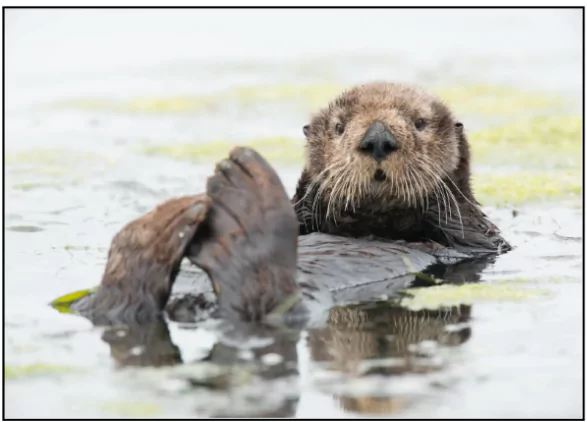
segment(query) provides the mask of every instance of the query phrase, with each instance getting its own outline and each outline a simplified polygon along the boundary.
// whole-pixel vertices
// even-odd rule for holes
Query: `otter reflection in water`
[[[388,377],[409,373],[422,373],[441,369],[442,365],[430,361],[431,355],[423,355],[415,346],[424,341],[435,341],[441,346],[454,347],[466,342],[472,333],[468,323],[472,307],[466,305],[435,310],[412,311],[387,303],[378,303],[332,308],[325,326],[308,330],[306,342],[311,360],[346,374],[353,379],[375,374]],[[188,370],[183,372],[184,379],[188,381],[194,394],[201,393],[203,389],[223,396],[226,402],[240,393],[233,390],[242,378],[243,367],[250,371],[248,379],[257,379],[257,382],[244,383],[240,391],[263,402],[254,409],[230,402],[225,409],[202,408],[203,413],[227,417],[295,417],[300,395],[298,384],[299,375],[297,351],[296,347],[300,337],[297,330],[249,328],[247,332],[240,329],[236,337],[230,334],[231,342],[219,340],[200,362],[223,369],[204,379],[196,370],[191,377]],[[179,348],[173,343],[166,322],[151,324],[108,327],[101,338],[110,346],[112,356],[119,366],[171,366],[184,363]],[[406,397],[376,391],[371,394],[332,394],[344,410],[356,413],[381,414],[392,415],[406,406]],[[265,339],[264,344],[251,348],[244,355],[242,345],[252,336]],[[189,336],[191,330],[185,329],[184,335]],[[274,358],[272,363],[267,357]],[[412,401],[418,398],[408,397]]]
[[[444,362],[436,360],[438,351],[435,347],[428,350],[419,346],[431,342],[440,347],[456,347],[467,341],[471,335],[471,329],[468,323],[472,307],[465,305],[429,310],[412,311],[402,308],[379,303],[334,309],[330,312],[329,322],[326,327],[309,330],[307,342],[312,360],[329,369],[345,374],[345,381],[338,381],[347,386],[346,391],[330,393],[344,411],[377,415],[392,415],[404,409],[418,400],[418,396],[425,393],[425,386],[417,397],[412,394],[381,390],[381,382],[392,385],[395,377],[400,375],[430,373],[444,369]],[[365,392],[364,387],[354,392],[351,381],[369,377],[375,375],[380,378],[372,381],[371,391]],[[326,385],[322,388],[326,391],[332,390],[332,385]],[[385,381],[381,381],[381,377],[385,377]]]
[[[152,323],[109,326],[103,331],[102,340],[109,345],[111,355],[118,367],[169,367],[186,364],[186,369],[177,373],[170,372],[165,376],[185,381],[188,386],[184,394],[191,392],[195,394],[208,393],[204,397],[216,396],[221,398],[208,405],[205,401],[196,400],[200,408],[194,412],[217,417],[295,417],[299,394],[296,382],[299,376],[296,345],[300,334],[298,330],[278,330],[259,327],[242,327],[236,332],[232,326],[203,358],[195,361],[183,361],[180,348],[173,343],[166,321]],[[184,337],[194,333],[192,327],[182,329]],[[266,397],[269,390],[272,397]],[[257,342],[250,342],[253,337]],[[236,400],[241,395],[243,400]]]

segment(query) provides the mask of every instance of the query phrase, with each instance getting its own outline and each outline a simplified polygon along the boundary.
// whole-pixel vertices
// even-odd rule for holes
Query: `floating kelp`
[[[580,200],[582,189],[581,169],[570,171],[551,171],[547,172],[529,171],[521,171],[502,174],[473,174],[473,186],[478,199],[483,205],[503,206],[508,205],[517,205],[532,202],[542,202],[568,198]]]
[[[544,116],[521,120],[505,125],[489,128],[474,132],[469,136],[474,160],[475,163],[491,164],[503,166],[508,165],[525,168],[558,169],[581,169],[582,161],[582,116],[572,115],[570,116]]]
[[[33,376],[61,374],[66,374],[80,371],[80,369],[76,367],[39,362],[26,365],[4,364],[4,376],[5,380],[10,380]]]
[[[99,287],[94,287],[94,288],[72,292],[65,295],[61,296],[54,300],[48,304],[57,310],[62,313],[67,313],[72,314],[71,305],[79,300],[84,297],[96,291]]]
[[[527,288],[521,287],[516,283],[471,283],[460,285],[444,285],[421,288],[410,289],[406,291],[406,297],[401,301],[401,306],[412,310],[429,309],[437,309],[442,307],[453,306],[463,304],[472,304],[491,301],[522,301],[544,296],[550,294],[548,290],[536,288]]]

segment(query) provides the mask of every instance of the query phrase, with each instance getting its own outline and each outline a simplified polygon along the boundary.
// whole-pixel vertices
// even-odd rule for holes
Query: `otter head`
[[[372,83],[353,88],[344,92],[325,108],[319,111],[303,129],[306,139],[306,166],[302,177],[306,182],[306,189],[321,197],[328,207],[327,212],[335,218],[338,214],[366,207],[372,208],[391,207],[395,210],[425,207],[430,198],[440,198],[460,185],[457,190],[469,196],[468,146],[464,136],[462,124],[456,121],[448,108],[438,99],[412,86],[388,83]]]

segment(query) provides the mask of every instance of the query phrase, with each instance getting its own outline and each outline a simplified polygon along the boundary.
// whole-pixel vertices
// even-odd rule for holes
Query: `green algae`
[[[26,365],[18,365],[4,364],[4,380],[13,380],[28,377],[60,374],[66,374],[78,372],[81,369],[71,366],[37,362],[39,363],[35,363]]]
[[[500,116],[508,117],[514,115],[530,114],[548,110],[562,109],[568,105],[568,101],[563,97],[547,94],[523,90],[508,86],[490,85],[462,85],[464,86],[444,88],[436,90],[436,94],[453,109],[459,115]]]
[[[90,247],[88,246],[78,246],[66,244],[64,247],[65,250],[72,251],[86,251],[90,249]]]
[[[224,111],[235,107],[244,110],[259,106],[289,103],[297,105],[307,111],[324,107],[345,89],[350,89],[350,85],[326,83],[316,84],[276,84],[245,86],[239,86],[212,94],[179,95],[156,97],[137,97],[124,100],[116,100],[105,98],[83,98],[67,100],[53,105],[51,107],[87,110],[107,111],[121,113],[168,113],[175,114]],[[444,88],[433,90],[445,101],[460,113],[488,116],[505,116],[535,113],[562,108],[568,103],[564,98],[558,96],[521,90],[510,86],[490,85],[469,85]]]
[[[582,184],[581,169],[572,171],[549,171],[545,172],[531,171],[524,171],[502,174],[473,174],[473,186],[477,199],[484,205],[502,206],[507,205],[514,205],[568,199],[580,199],[582,190]]]
[[[544,284],[567,283],[575,283],[579,281],[576,277],[564,276],[554,277],[532,278],[525,278],[521,277],[511,278],[502,279],[493,281],[492,283],[505,284],[520,284],[524,285],[527,284],[531,285]]]
[[[448,306],[454,306],[462,304],[472,304],[484,302],[525,301],[549,295],[550,291],[544,289],[532,288],[522,288],[516,283],[472,283],[461,285],[444,285],[410,289],[405,291],[408,296],[402,299],[401,306],[411,310],[430,309],[436,309]]]
[[[204,144],[177,144],[140,147],[138,150],[148,155],[155,155],[164,156],[175,159],[188,160],[196,162],[215,162],[227,157],[229,152],[237,143],[225,141],[218,141]],[[300,165],[303,163],[304,151],[304,145],[302,141],[294,139],[281,137],[282,138],[262,138],[241,143],[255,149],[266,158],[269,162],[290,165],[295,164]]]
[[[169,96],[171,97],[151,98],[138,98],[125,101],[119,101],[98,98],[92,99],[80,99],[67,101],[57,104],[58,107],[73,109],[105,111],[120,113],[184,113],[189,112],[212,111],[220,104],[219,100],[212,97],[202,96],[187,97],[189,96]]]
[[[38,189],[49,188],[58,188],[59,186],[58,184],[35,182],[26,182],[22,183],[12,184],[13,189],[17,190],[26,191],[30,191]]]
[[[501,279],[493,281],[493,283],[504,284],[527,284],[532,283],[538,281],[537,279],[520,277],[516,277],[514,278],[509,278]]]
[[[5,154],[5,162],[13,175],[29,179],[36,177],[42,181],[23,181],[11,185],[15,190],[30,191],[42,188],[51,188],[58,189],[62,188],[64,183],[75,185],[84,180],[90,170],[99,171],[116,163],[116,158],[105,154],[61,148],[34,148]]]
[[[516,166],[550,168],[580,168],[582,164],[582,116],[549,116],[537,117],[475,132],[469,135],[474,162],[498,164],[515,164]]]
[[[61,296],[55,299],[48,304],[59,312],[64,313],[70,314],[74,313],[71,309],[71,305],[82,298],[96,291],[99,287],[94,287],[94,288],[77,291]]]
[[[10,185],[15,191],[29,192],[41,189],[51,189],[62,190],[68,187],[78,185],[88,178],[91,173],[101,173],[116,163],[116,158],[106,154],[62,148],[33,148],[25,150],[6,153],[5,160],[10,175],[18,181]]]
[[[119,416],[126,418],[137,418],[152,417],[161,413],[161,408],[157,404],[146,402],[132,401],[108,401],[101,403],[101,408],[106,411],[111,412]]]
[[[14,345],[10,347],[11,351],[16,354],[27,353],[38,351],[41,348],[37,345]]]
[[[61,148],[35,148],[5,154],[5,164],[34,164],[51,166],[52,165],[59,165],[83,162],[114,162],[114,158],[104,154],[100,154],[93,152]]]
[[[313,108],[324,106],[344,88],[339,85],[324,84],[312,85],[278,84],[276,85],[238,87],[218,93],[199,95],[183,95],[160,97],[151,97],[133,98],[121,101],[97,98],[91,99],[78,99],[70,100],[56,104],[57,107],[87,110],[99,110],[123,113],[192,113],[224,110],[234,107],[241,109],[246,109],[256,106],[290,102],[295,103],[305,108]]]
[[[6,228],[6,230],[17,232],[26,233],[31,233],[43,231],[44,229],[40,227],[29,225],[17,225],[15,226],[11,226]]]

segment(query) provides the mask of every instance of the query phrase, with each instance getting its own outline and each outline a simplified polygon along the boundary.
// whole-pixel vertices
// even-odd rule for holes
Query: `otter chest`
[[[400,212],[390,212],[380,213],[364,211],[340,216],[336,220],[328,221],[325,226],[320,231],[343,236],[356,237],[374,237],[398,240],[415,241],[421,240],[423,235],[422,215],[416,210],[407,210]]]

